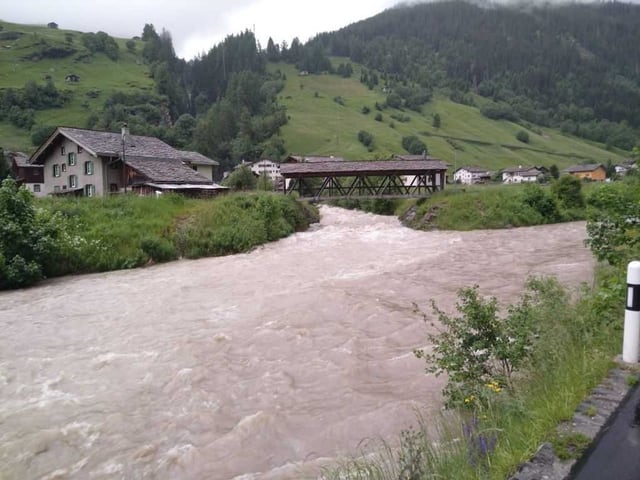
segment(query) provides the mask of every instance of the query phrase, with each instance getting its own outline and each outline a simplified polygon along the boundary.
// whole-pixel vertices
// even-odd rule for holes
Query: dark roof
[[[100,131],[66,127],[58,127],[44,144],[39,147],[32,157],[32,163],[39,161],[41,155],[60,134],[67,137],[95,156],[101,156],[118,157],[122,155],[123,147],[121,134],[112,132]],[[181,152],[155,137],[128,135],[124,146],[125,156],[164,158],[181,158]]]
[[[183,164],[181,160],[169,158],[159,158],[137,157],[127,156],[125,163],[144,176],[149,182],[178,184],[182,183],[187,184],[212,184],[212,182],[189,167]]]
[[[523,176],[536,176],[542,173],[540,170],[535,167],[531,166],[523,167],[508,168],[503,170],[503,173],[517,174]]]
[[[285,162],[290,161],[302,163],[302,162],[311,163],[339,162],[345,161],[345,159],[341,157],[329,156],[307,156],[293,155],[289,155],[285,160]]]
[[[439,161],[439,160],[433,157],[431,157],[427,155],[422,155],[403,154],[399,155],[394,155],[394,159],[406,161],[410,161],[425,160]]]
[[[489,173],[489,170],[485,168],[477,167],[473,166],[469,166],[467,167],[461,167],[456,170],[456,172],[461,170],[465,170],[470,172],[471,173]]]
[[[353,161],[314,163],[287,163],[281,165],[281,174],[286,177],[315,176],[319,176],[325,174],[332,174],[338,176],[349,176],[357,174],[374,175],[394,174],[403,175],[422,174],[426,172],[441,171],[446,171],[447,167],[444,163],[438,160],[417,160],[415,161],[392,160],[388,161]]]
[[[211,159],[197,152],[191,151],[180,151],[183,160],[192,164],[199,165],[207,165],[218,166],[219,162]]]
[[[32,165],[29,161],[29,156],[21,152],[8,152],[7,155],[8,159],[16,164],[16,166],[23,168],[43,168],[43,165]]]
[[[576,165],[568,167],[562,171],[569,173],[591,172],[596,170],[599,168],[604,168],[602,164],[587,164],[583,165]]]

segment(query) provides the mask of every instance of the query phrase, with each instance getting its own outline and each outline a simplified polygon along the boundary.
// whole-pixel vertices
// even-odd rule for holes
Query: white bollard
[[[638,363],[640,352],[640,261],[633,261],[629,263],[627,273],[627,292],[625,313],[624,332],[622,361],[628,363]]]

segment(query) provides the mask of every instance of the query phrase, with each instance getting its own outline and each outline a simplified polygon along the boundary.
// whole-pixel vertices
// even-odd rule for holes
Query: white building
[[[537,181],[539,176],[543,175],[542,171],[535,167],[525,167],[519,166],[516,168],[512,168],[503,170],[502,177],[502,182],[506,184],[509,183],[532,183]]]
[[[264,175],[271,179],[274,183],[281,178],[280,167],[279,163],[274,162],[271,160],[265,159],[252,163],[250,168],[253,173],[259,176]]]
[[[214,184],[212,180],[212,170],[216,162],[193,152],[182,152],[154,137],[130,135],[126,129],[119,133],[64,127],[58,127],[30,158],[28,165],[40,168],[43,173],[42,185],[39,194],[50,195],[103,196],[109,194],[131,191],[147,194],[163,190],[184,192],[192,194],[221,191],[227,189]]]
[[[455,183],[467,184],[468,185],[485,182],[490,180],[491,176],[490,172],[488,170],[478,167],[471,166],[467,167],[462,167],[457,169],[454,173],[453,178]]]

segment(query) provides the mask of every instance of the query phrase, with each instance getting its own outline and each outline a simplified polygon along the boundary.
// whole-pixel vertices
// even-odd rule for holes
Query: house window
[[[61,155],[65,155],[65,146],[62,146],[61,145],[60,150]]]
[[[70,175],[68,179],[69,184],[69,188],[77,188],[78,184],[78,182],[77,175]]]
[[[95,194],[95,186],[91,184],[87,184],[84,188],[84,195],[88,197],[93,197]]]
[[[79,154],[83,152],[83,148],[79,145],[77,147],[77,153]]]
[[[53,176],[56,177],[60,177],[61,173],[60,169],[60,165],[58,164],[54,164],[53,167]]]
[[[61,164],[61,170],[62,172],[66,172],[67,170],[66,166],[67,167],[66,163],[62,163],[64,164]]]
[[[93,161],[88,161],[84,162],[84,171],[85,175],[93,175],[94,173],[94,165]]]
[[[73,152],[69,152],[68,157],[68,162],[69,166],[75,166],[77,163],[77,153]]]
[[[41,190],[41,186],[39,184],[35,184],[34,183],[33,188],[34,193],[39,193]]]

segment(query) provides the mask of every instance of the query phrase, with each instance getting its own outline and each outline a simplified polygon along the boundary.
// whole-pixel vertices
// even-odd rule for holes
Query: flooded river
[[[309,230],[243,255],[178,262],[142,269],[57,279],[32,289],[0,293],[0,479],[146,479],[289,479],[305,477],[339,456],[356,452],[362,438],[392,437],[414,422],[417,408],[427,417],[439,408],[442,380],[423,375],[423,364],[412,356],[411,349],[424,344],[424,323],[411,310],[414,301],[428,311],[432,297],[444,310],[451,310],[458,287],[475,284],[504,301],[515,300],[529,274],[555,274],[564,283],[575,285],[592,278],[593,259],[583,245],[584,223],[576,223],[499,231],[453,232],[418,232],[402,227],[396,219],[322,206],[322,223]]]

